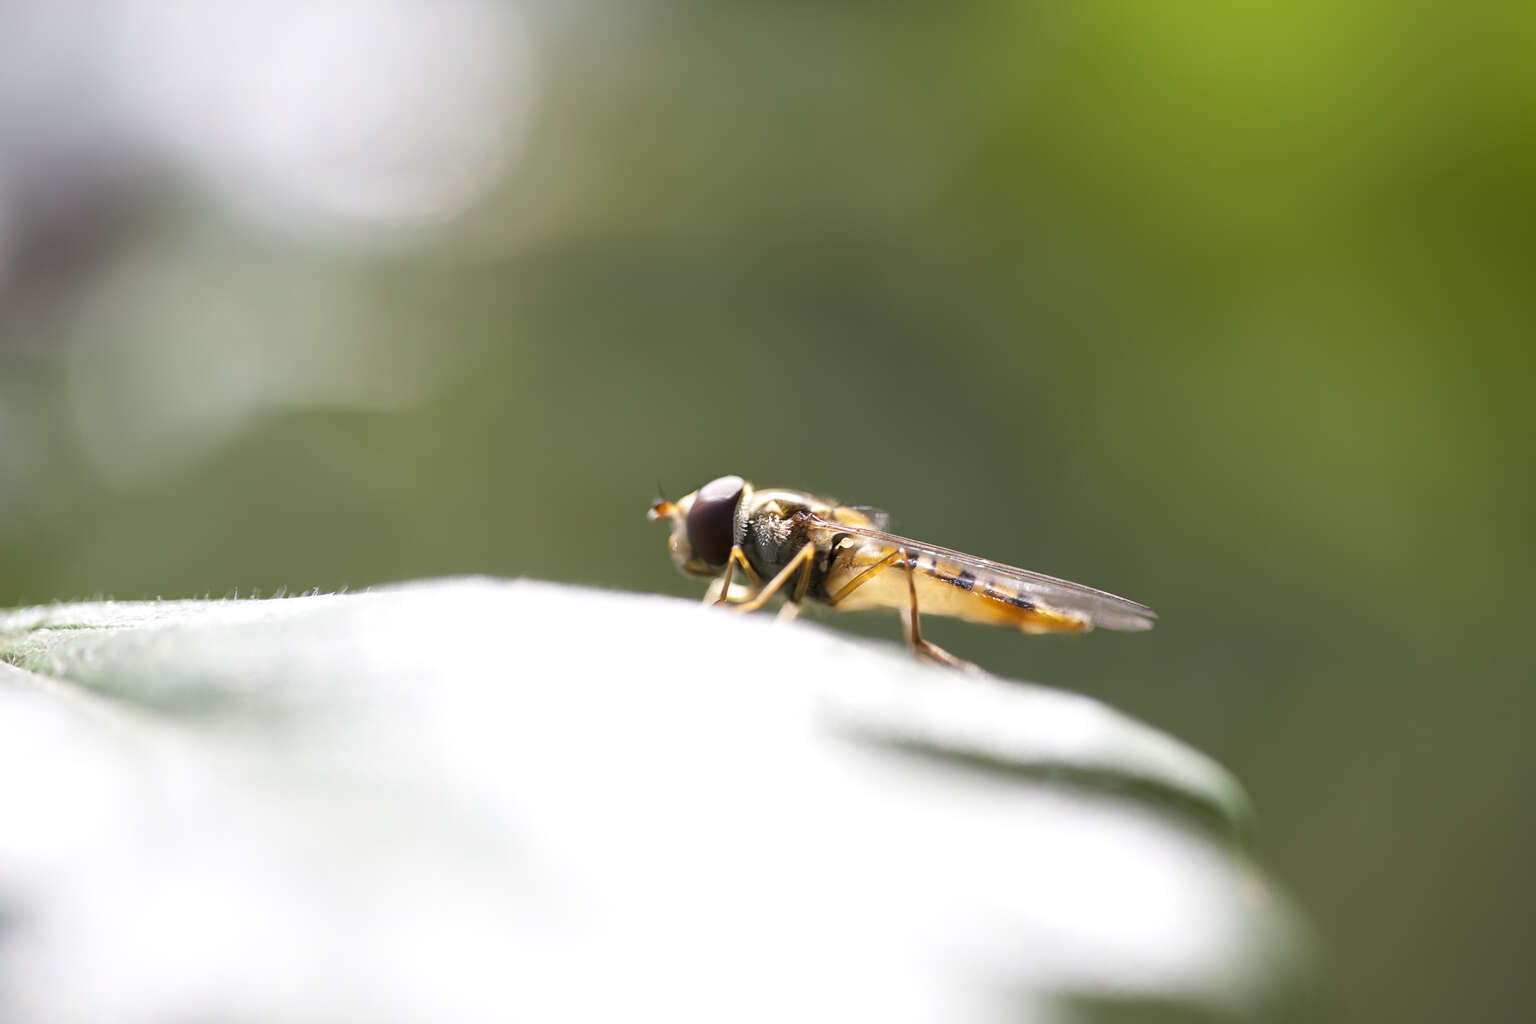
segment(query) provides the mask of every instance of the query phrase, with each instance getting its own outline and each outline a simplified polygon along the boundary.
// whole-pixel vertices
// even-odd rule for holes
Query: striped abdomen
[[[1009,625],[1029,633],[1082,632],[1092,628],[1086,617],[1053,609],[1030,596],[1011,581],[924,553],[913,556],[906,563],[899,555],[889,566],[869,577],[835,605],[842,611],[875,608],[907,609],[910,604],[907,564],[911,565],[920,613],[948,616],[986,624]],[[891,549],[872,544],[845,547],[837,554],[823,584],[823,597],[829,599],[860,573],[888,555]]]

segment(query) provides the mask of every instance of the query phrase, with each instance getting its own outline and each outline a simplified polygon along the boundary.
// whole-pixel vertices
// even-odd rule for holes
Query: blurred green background
[[[889,508],[897,531],[1090,583],[1153,604],[1163,619],[1151,634],[1038,639],[934,622],[934,639],[996,671],[1089,692],[1208,751],[1244,780],[1260,812],[1257,848],[1322,936],[1327,1008],[1342,1020],[1517,1019],[1536,1001],[1533,780],[1523,736],[1536,713],[1526,619],[1532,606],[1536,161],[1536,12],[1425,5],[672,3],[494,6],[486,19],[373,36],[283,7],[203,35],[160,21],[11,26],[9,68],[0,96],[0,607],[73,598],[272,594],[475,571],[694,595],[643,514],[659,483],[674,496],[724,472]],[[895,620],[850,618],[850,628],[896,639]]]

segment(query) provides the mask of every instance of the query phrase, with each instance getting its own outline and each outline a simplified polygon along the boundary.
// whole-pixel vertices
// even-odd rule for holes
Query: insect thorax
[[[808,526],[794,514],[807,508],[774,501],[754,511],[747,518],[741,543],[745,557],[765,582],[781,571],[806,544],[814,539]]]

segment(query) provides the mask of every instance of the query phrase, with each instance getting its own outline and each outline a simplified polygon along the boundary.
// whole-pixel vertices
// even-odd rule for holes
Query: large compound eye
[[[687,532],[689,543],[695,556],[711,566],[724,566],[728,561],[734,540],[735,511],[745,487],[745,481],[740,476],[726,476],[717,479],[700,488],[687,515]]]

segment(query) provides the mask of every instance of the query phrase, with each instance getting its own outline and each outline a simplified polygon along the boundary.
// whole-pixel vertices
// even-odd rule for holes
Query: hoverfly
[[[781,590],[788,598],[780,616],[793,617],[807,599],[840,610],[890,608],[900,611],[907,641],[914,653],[957,668],[970,665],[922,637],[918,610],[982,623],[1012,626],[1026,633],[1083,632],[1097,627],[1130,631],[1149,630],[1157,616],[1149,607],[1090,587],[885,532],[888,516],[877,509],[842,505],[830,499],[791,489],[757,489],[739,476],[723,476],[674,502],[662,498],[650,505],[649,520],[672,519],[669,547],[677,566],[688,575],[713,578],[705,603],[727,604],[744,613],[760,608]],[[738,569],[745,578],[745,592],[738,600],[732,588]]]

